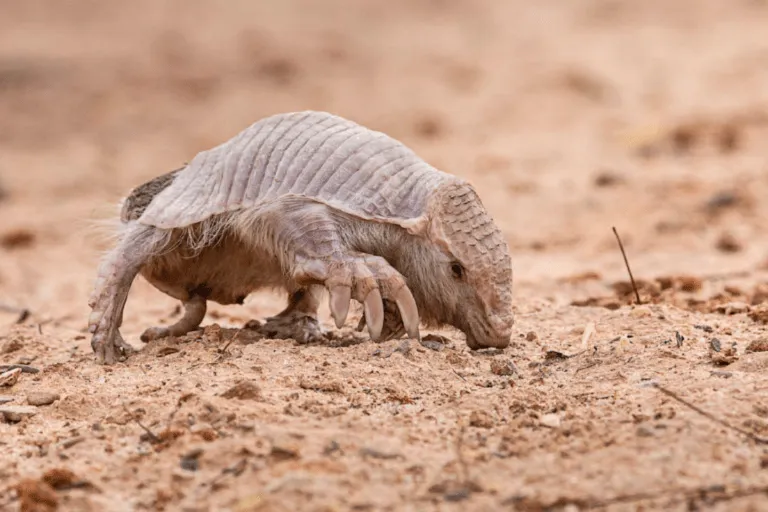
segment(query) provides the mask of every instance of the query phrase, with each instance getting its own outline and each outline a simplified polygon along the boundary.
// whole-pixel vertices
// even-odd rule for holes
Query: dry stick
[[[156,435],[147,427],[142,424],[128,409],[124,404],[123,408],[128,415],[129,415],[131,420],[135,422],[142,430],[144,430],[149,437],[151,442],[154,444],[160,443],[161,439]]]
[[[631,271],[623,244],[615,227],[612,227],[612,229],[618,242],[629,276],[634,292],[636,296],[637,304],[639,305],[642,303],[640,297],[633,275]]]
[[[734,431],[746,436],[752,440],[759,444],[768,444],[768,438],[765,438],[748,431],[732,425],[723,420],[716,417],[682,398],[678,395],[670,390],[654,382],[652,386],[671,398],[709,419],[714,422]]]

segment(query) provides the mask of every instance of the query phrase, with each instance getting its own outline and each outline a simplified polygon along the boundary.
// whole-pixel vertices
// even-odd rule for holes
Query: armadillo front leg
[[[348,314],[350,300],[354,299],[363,304],[369,334],[373,340],[378,340],[382,332],[385,316],[383,300],[388,300],[397,305],[405,330],[411,338],[419,339],[419,317],[415,301],[402,275],[383,258],[354,251],[345,246],[338,226],[334,221],[326,206],[313,203],[298,204],[284,204],[277,225],[278,237],[292,257],[288,264],[293,279],[301,288],[320,284],[330,291],[330,310],[338,328],[342,327]]]
[[[106,255],[99,268],[97,279],[89,303],[92,310],[89,320],[89,330],[93,335],[91,344],[98,361],[103,364],[111,364],[123,358],[133,349],[123,339],[119,331],[128,294],[134,279],[144,264],[156,248],[158,238],[152,228],[136,225],[132,225],[126,229],[117,246]]]

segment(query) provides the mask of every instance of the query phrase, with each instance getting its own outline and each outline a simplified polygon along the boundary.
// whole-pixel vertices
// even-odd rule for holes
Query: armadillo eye
[[[457,279],[461,279],[462,278],[464,274],[464,270],[463,266],[459,263],[454,261],[451,265],[451,269],[453,274]]]

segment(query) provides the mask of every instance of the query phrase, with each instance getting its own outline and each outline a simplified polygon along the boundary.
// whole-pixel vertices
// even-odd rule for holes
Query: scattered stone
[[[694,324],[694,328],[704,331],[706,333],[712,333],[714,330],[711,326],[707,325],[700,324],[696,324],[695,326]]]
[[[625,181],[624,177],[617,173],[613,171],[607,170],[602,170],[595,176],[594,181],[594,185],[597,187],[612,187],[620,184]]]
[[[468,481],[464,482],[455,480],[446,480],[433,485],[428,489],[430,493],[442,495],[445,500],[449,502],[457,502],[462,501],[470,497],[472,493],[478,493],[483,491],[482,487],[473,481]]]
[[[27,404],[34,406],[46,406],[51,404],[60,399],[60,395],[56,393],[47,391],[32,391],[27,394]]]
[[[715,352],[721,352],[721,343],[719,339],[715,338],[714,338],[710,340],[710,348]]]
[[[471,412],[469,420],[469,425],[475,427],[488,429],[493,427],[494,423],[493,419],[489,413],[485,411],[480,410],[476,410]]]
[[[549,362],[560,361],[568,360],[571,356],[558,351],[548,350],[545,354],[545,361]]]
[[[173,354],[180,352],[180,350],[178,347],[167,345],[169,346],[164,346],[159,348],[156,353],[156,357],[161,358]]]
[[[490,366],[491,372],[496,375],[503,376],[507,376],[514,375],[518,374],[518,370],[513,361],[509,360],[503,360],[495,359],[491,361]]]
[[[721,212],[721,211],[735,207],[744,202],[744,198],[734,191],[720,191],[711,196],[705,204],[705,210],[713,215]]]
[[[76,436],[64,440],[59,443],[58,446],[61,450],[65,450],[70,448],[84,441],[85,441],[85,437],[81,436]]]
[[[259,387],[250,381],[241,381],[220,395],[221,397],[229,399],[250,400],[261,400],[262,398],[261,392]]]
[[[648,317],[652,316],[652,311],[648,306],[642,305],[634,307],[630,312],[631,317],[639,318]]]
[[[23,361],[31,362],[30,358],[20,358],[20,364],[0,365],[0,372],[5,372],[11,370],[19,369],[23,372],[21,373],[36,374],[40,372],[39,369],[28,365],[28,364]]]
[[[73,471],[65,468],[54,468],[45,472],[42,477],[42,481],[49,485],[54,489],[65,489],[73,487],[78,481],[78,479]]]
[[[537,340],[538,338],[537,334],[533,331],[529,331],[525,336],[526,341],[532,342]]]
[[[441,351],[449,344],[450,340],[442,336],[433,334],[427,334],[422,338],[421,343],[424,347],[428,348],[435,351]]]
[[[192,450],[181,457],[180,461],[180,465],[181,469],[193,472],[199,470],[199,460],[200,456],[204,453],[204,450],[198,448]]]
[[[303,389],[325,392],[338,393],[343,393],[344,389],[342,383],[337,380],[310,380],[307,378],[303,377],[300,381],[299,386]]]
[[[404,457],[401,454],[392,452],[385,452],[372,448],[365,447],[360,450],[360,455],[364,458],[371,458],[383,460],[392,460],[402,458]]]
[[[334,440],[331,440],[326,446],[323,451],[323,455],[329,456],[337,452],[341,452],[341,448],[338,442]]]
[[[716,248],[722,252],[731,253],[740,252],[743,248],[743,244],[732,234],[728,232],[724,232],[718,239],[716,243]]]
[[[684,292],[689,293],[695,293],[699,291],[703,288],[703,282],[701,278],[694,276],[681,276],[677,278],[679,289]]]
[[[685,339],[678,331],[675,331],[675,334],[676,344],[678,348],[681,348]]]
[[[642,425],[637,428],[636,433],[639,437],[653,437],[655,434],[653,430],[647,426],[643,425]]]
[[[284,436],[273,439],[270,451],[270,457],[277,462],[282,461],[300,458],[300,446],[295,440],[286,436]]]
[[[22,372],[21,368],[15,368],[0,374],[0,387],[11,387],[15,385],[19,379]]]
[[[711,346],[709,351],[710,358],[714,364],[723,366],[728,365],[740,359],[734,346],[724,348],[720,351],[714,351]]]
[[[720,305],[716,308],[716,312],[720,314],[728,315],[728,316],[746,313],[750,311],[750,307],[747,303],[735,301]]]
[[[14,401],[15,397],[14,396],[6,395],[0,395],[0,405]]]
[[[540,425],[549,428],[556,429],[561,426],[561,420],[558,414],[550,413],[552,414],[546,414],[541,417],[539,421]]]
[[[36,407],[30,406],[7,405],[3,406],[0,406],[0,414],[2,414],[7,422],[15,423],[36,415],[38,411]]]
[[[745,352],[768,352],[768,339],[760,339],[758,340],[754,340],[746,347]]]
[[[393,350],[393,353],[399,353],[406,357],[410,354],[411,350],[411,345],[409,339],[404,339],[398,346],[398,347]]]

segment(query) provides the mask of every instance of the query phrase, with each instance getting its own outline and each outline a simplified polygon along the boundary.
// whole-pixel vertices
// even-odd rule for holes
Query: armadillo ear
[[[445,219],[441,219],[439,215],[434,215],[426,223],[424,230],[424,234],[429,240],[450,253],[451,253],[451,244],[444,228]]]

